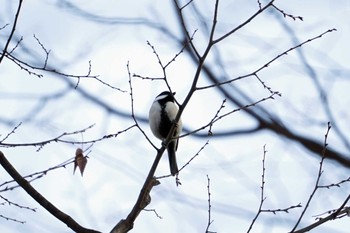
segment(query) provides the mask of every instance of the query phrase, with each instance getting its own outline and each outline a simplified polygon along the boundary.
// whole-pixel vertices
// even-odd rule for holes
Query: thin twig
[[[135,115],[134,108],[133,88],[132,85],[132,76],[130,71],[129,62],[127,64],[127,69],[129,80],[130,95],[131,109],[131,116],[135,124],[134,126],[136,126],[146,139],[156,150],[157,148],[152,142],[145,132],[144,131],[139,124]]]
[[[19,0],[19,2],[17,10],[14,21],[11,32],[8,38],[2,53],[0,59],[0,65],[2,61],[5,56],[5,55],[7,52],[8,47],[10,43],[16,28],[18,19],[19,18],[19,14],[21,9],[23,0]]]
[[[228,116],[236,112],[252,107],[265,101],[269,99],[274,99],[274,96],[278,95],[279,97],[280,95],[279,91],[274,93],[271,94],[271,95],[261,99],[255,102],[230,111],[226,113],[216,117],[214,120],[214,118],[207,124],[195,130],[189,132],[180,136],[181,137],[185,137],[185,136],[193,134],[213,125],[216,122],[222,119],[223,118]]]
[[[341,218],[345,216],[349,216],[350,211],[350,207],[346,207],[344,208],[340,208],[335,212],[331,214],[326,217],[322,218],[318,218],[318,221],[310,225],[298,230],[292,232],[295,233],[303,233],[308,232],[311,230],[328,221],[334,220],[336,218]],[[346,202],[348,200],[347,198]]]
[[[314,188],[313,189],[309,197],[303,210],[291,232],[295,232],[304,215],[310,204],[315,194],[319,187],[319,184],[321,176],[323,173],[323,163],[326,157],[326,152],[328,144],[327,141],[329,132],[331,128],[331,126],[330,122],[328,122],[326,134],[325,133],[324,140],[323,149],[321,153],[321,160],[319,166],[317,177]]]
[[[301,47],[306,44],[311,42],[322,37],[326,34],[336,31],[335,27],[326,31],[312,38],[308,39],[303,42],[296,45],[284,51],[273,58],[266,63],[259,67],[254,71],[248,74],[239,76],[226,81],[220,82],[214,84],[201,87],[197,87],[197,90],[202,90],[227,84],[230,83],[249,77],[253,76],[257,78],[266,89],[267,87],[257,75],[257,73],[271,65],[273,62],[277,61],[280,57],[288,55],[288,53],[296,49]]]
[[[85,141],[81,141],[65,140],[64,137],[65,137],[82,133],[93,127],[96,124],[93,124],[83,129],[72,132],[65,132],[54,138],[53,138],[39,142],[25,143],[6,143],[0,142],[0,147],[39,147],[38,150],[39,150],[44,146],[50,143],[56,142],[57,143],[58,142],[75,145],[78,144],[89,144],[94,143],[105,140],[105,139],[114,138],[127,131],[135,127],[136,127],[136,125],[132,125],[128,127],[123,130],[119,131],[116,133],[105,135],[99,138],[94,139]]]
[[[266,145],[264,145],[263,150],[262,168],[261,183],[261,187],[260,185],[261,190],[260,195],[260,202],[258,210],[249,227],[247,233],[249,233],[252,229],[252,228],[260,214],[261,214],[262,210],[262,208],[263,204],[266,199],[264,192],[265,184],[265,169],[266,171],[265,164],[265,160],[267,151],[266,150]]]
[[[9,60],[13,62],[23,70],[27,72],[30,75],[34,75],[38,77],[38,78],[42,78],[43,74],[35,72],[39,71],[51,73],[61,76],[65,76],[64,77],[77,79],[77,83],[79,83],[80,79],[94,79],[102,84],[107,86],[115,90],[125,93],[126,91],[112,85],[104,81],[100,78],[99,79],[99,75],[91,75],[91,61],[89,61],[88,66],[88,70],[87,74],[70,74],[62,72],[59,71],[46,65],[46,67],[41,67],[32,65],[17,58],[10,54],[6,54],[6,56]],[[74,88],[77,88],[77,84],[76,87]]]
[[[318,185],[318,188],[325,188],[329,189],[333,187],[341,187],[341,184],[348,182],[350,182],[350,177],[346,178],[348,179],[344,179],[336,183],[331,184],[327,185]]]
[[[184,8],[185,8],[194,1],[192,0],[191,0],[188,2],[183,6],[179,8],[181,12]]]
[[[21,36],[21,37],[17,42],[16,44],[9,53],[10,54],[11,54],[18,48],[20,44],[23,40],[23,36]]]
[[[212,130],[213,123],[214,123],[215,121],[219,116],[220,111],[225,107],[226,100],[225,98],[222,102],[222,103],[220,107],[217,111],[215,115],[210,122],[212,122],[212,124],[209,125],[208,135],[211,136],[213,135]]]
[[[33,34],[33,36],[36,40],[40,46],[43,51],[45,52],[46,56],[45,55],[45,60],[44,64],[42,68],[45,69],[46,69],[47,64],[49,57],[49,53],[50,55],[51,50],[47,50],[41,41],[37,38],[35,34]]]
[[[285,18],[288,17],[293,19],[294,21],[298,19],[299,20],[303,21],[303,17],[299,16],[295,16],[291,14],[289,14],[285,12],[279,8],[274,4],[272,4],[272,8],[273,7],[282,14]]]
[[[154,212],[154,214],[155,214],[157,218],[162,219],[163,219],[162,216],[159,215],[155,209],[143,209],[143,211]]]
[[[298,203],[300,204],[290,206],[286,208],[280,209],[281,208],[277,209],[262,209],[261,212],[267,212],[275,214],[278,212],[282,212],[289,213],[289,210],[302,207],[301,203]]]
[[[185,168],[187,166],[198,156],[199,156],[200,153],[204,150],[207,145],[209,145],[209,140],[206,141],[206,142],[193,157],[191,157],[189,161],[182,166],[179,170],[179,172]]]
[[[27,222],[23,221],[20,221],[20,220],[8,217],[1,214],[0,213],[0,218],[2,218],[6,220],[11,221],[18,223],[24,224]]]
[[[219,43],[221,41],[225,39],[233,34],[237,31],[245,26],[249,23],[255,18],[268,8],[273,5],[274,0],[273,0],[268,3],[262,8],[261,8],[255,13],[245,21],[241,24],[235,28],[230,31],[226,33],[222,36],[214,40],[213,39],[213,44]]]
[[[214,233],[213,231],[209,231],[209,228],[211,224],[212,224],[214,220],[211,219],[211,200],[210,183],[210,179],[208,175],[207,176],[207,187],[208,203],[208,219],[207,226],[205,232],[208,233]]]
[[[15,133],[15,129],[16,130],[21,126],[22,122],[21,121],[18,125],[13,128],[11,132],[10,132],[1,140],[0,141],[0,146],[1,144],[1,143],[5,141],[10,135]]]
[[[1,195],[0,194],[0,198],[4,200],[9,205],[15,206],[21,209],[29,210],[35,212],[36,212],[36,208],[31,208],[26,206],[20,205],[11,201],[3,196]]]
[[[7,22],[4,26],[0,27],[0,30],[2,30],[6,28],[6,27],[10,25],[8,24]]]
[[[24,178],[30,183],[41,178],[46,175],[50,172],[61,168],[66,168],[67,166],[68,165],[74,163],[74,157],[71,158],[59,164],[41,171],[35,172],[28,175],[22,176]],[[10,190],[12,190],[21,186],[15,185],[13,186],[6,186],[5,188],[0,190],[0,192],[4,192]],[[0,187],[16,182],[15,180],[10,180],[0,184]],[[89,158],[88,155],[91,151],[84,156],[85,158]]]

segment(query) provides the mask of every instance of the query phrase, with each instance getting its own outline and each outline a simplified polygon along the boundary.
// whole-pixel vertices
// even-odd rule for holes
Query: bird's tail
[[[176,159],[176,141],[171,141],[169,144],[167,149],[168,153],[170,169],[171,175],[175,176],[178,172],[178,169]]]

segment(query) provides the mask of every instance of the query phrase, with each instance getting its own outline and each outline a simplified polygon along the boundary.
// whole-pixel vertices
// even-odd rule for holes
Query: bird
[[[156,97],[149,111],[149,122],[150,128],[154,136],[164,142],[168,135],[178,112],[178,107],[175,102],[174,95],[176,94],[175,92],[163,91]],[[168,144],[167,149],[169,160],[170,170],[172,177],[178,173],[178,168],[176,160],[176,152],[178,145],[178,137],[182,130],[182,122],[180,118],[176,125],[174,133],[172,136],[173,139]]]

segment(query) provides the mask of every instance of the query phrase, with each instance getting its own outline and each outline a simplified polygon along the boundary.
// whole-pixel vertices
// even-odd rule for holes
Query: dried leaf
[[[77,167],[79,167],[80,173],[81,171],[81,176],[83,176],[83,173],[87,163],[87,159],[83,154],[83,150],[80,148],[77,149],[75,154],[76,154],[74,162],[74,167],[73,174],[74,174]]]

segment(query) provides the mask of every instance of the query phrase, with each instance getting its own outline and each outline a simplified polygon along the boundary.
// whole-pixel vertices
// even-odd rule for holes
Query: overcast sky
[[[178,151],[178,163],[181,168],[209,141],[209,143],[196,159],[180,174],[181,186],[177,187],[173,177],[161,179],[161,184],[151,191],[152,201],[147,209],[155,209],[160,218],[153,212],[141,212],[131,232],[205,232],[208,219],[207,174],[210,178],[212,232],[246,232],[259,207],[263,149],[266,144],[266,209],[286,208],[301,203],[303,207],[313,188],[319,167],[319,157],[313,156],[297,144],[286,141],[266,131],[254,135],[220,138],[201,138],[192,136],[181,138]],[[23,37],[21,44],[13,53],[29,63],[41,67],[45,61],[45,53],[38,41],[50,52],[48,65],[65,73],[83,75],[88,73],[90,60],[92,73],[121,92],[93,79],[81,79],[78,88],[127,115],[131,113],[127,64],[131,72],[146,77],[161,77],[162,73],[155,55],[147,42],[153,45],[165,65],[181,48],[156,28],[160,25],[168,27],[175,36],[181,36],[171,1],[44,1],[26,0],[23,5],[11,48]],[[326,90],[331,108],[338,125],[345,132],[349,132],[349,64],[350,2],[346,0],[279,1],[275,4],[287,13],[303,17],[303,21],[289,18],[281,19],[281,14],[271,10],[258,17],[218,48],[227,67],[228,75],[234,77],[248,73],[295,45],[336,27],[337,30],[305,45],[301,49]],[[116,137],[92,145],[84,177],[74,173],[72,165],[51,172],[31,184],[49,200],[84,226],[108,233],[119,220],[126,217],[135,202],[156,152],[139,131],[134,128]],[[42,72],[42,79],[29,74],[5,58],[0,67],[0,139],[20,123],[24,123],[8,138],[7,143],[21,143],[38,142],[56,137],[65,132],[71,132],[95,125],[84,133],[70,136],[69,140],[88,141],[121,131],[133,125],[132,119],[118,116],[114,111],[108,112],[91,99],[70,87],[65,77]],[[296,51],[292,51],[262,72],[261,77],[274,89],[282,93],[282,98],[264,101],[263,106],[274,111],[285,124],[294,124],[296,132],[307,133],[321,142],[327,129],[327,118],[312,82]],[[0,204],[0,215],[27,222],[22,224],[0,218],[0,232],[72,232],[68,228],[40,207],[21,188],[0,193],[13,202],[36,209],[36,212]],[[32,147],[0,148],[22,175],[30,174],[54,166],[74,157],[76,147],[69,144],[52,143],[40,149]],[[194,130],[207,123],[215,114],[224,99],[213,90],[196,93],[184,112],[182,117],[185,128]],[[220,1],[218,28],[218,36],[240,24],[259,9],[255,0]],[[169,67],[166,76],[180,103],[186,98],[195,70],[192,60],[182,53]],[[319,191],[302,222],[302,227],[311,224],[317,215],[338,207],[349,193],[349,183],[339,188]],[[134,107],[137,117],[146,118],[154,97],[166,88],[164,82],[133,78]],[[252,232],[289,232],[303,209],[299,208],[286,213],[265,213],[260,216]],[[0,27],[10,24],[0,31],[0,44],[1,50],[10,31],[17,6],[17,1],[0,0]],[[232,128],[237,129],[254,124],[243,112],[238,112],[215,125],[213,133]],[[350,176],[348,170],[336,163],[326,162],[323,184],[335,183]],[[255,79],[249,78],[233,84],[255,97],[255,102],[268,94]],[[344,218],[321,226],[314,232],[347,232],[349,227],[348,219]],[[214,1],[199,1],[198,8],[210,23]],[[329,145],[342,151],[349,151],[340,139],[333,136],[332,129],[329,138]],[[202,52],[206,42],[205,31],[198,30],[193,41]],[[167,156],[163,157],[156,172],[157,176],[169,174]],[[188,24],[192,32],[202,25],[194,15],[187,14]],[[142,128],[156,146],[161,143],[152,136],[147,124],[141,123]],[[213,54],[207,60],[216,71],[220,72],[219,62]],[[12,179],[0,168],[0,184]],[[208,80],[201,78],[199,86],[208,85]],[[285,31],[290,27],[294,32],[294,38]],[[228,105],[224,109],[231,110],[236,106]],[[74,84],[78,79],[68,78]],[[89,145],[80,145],[85,149]]]

